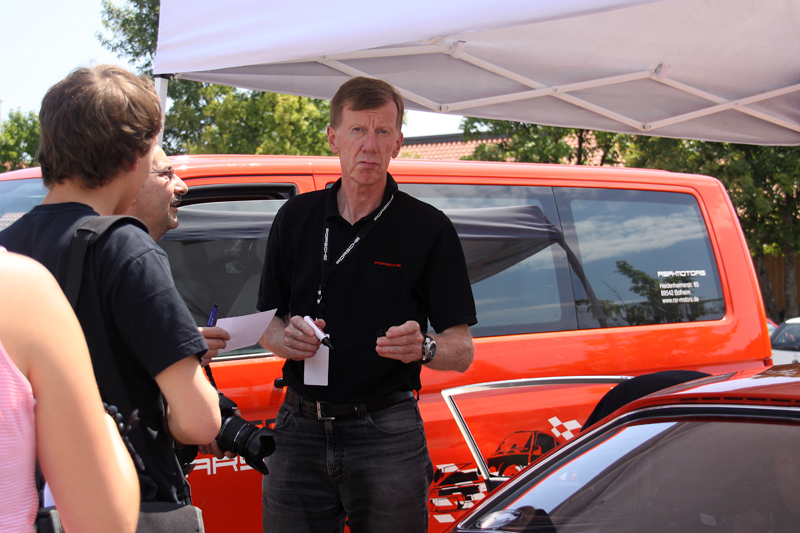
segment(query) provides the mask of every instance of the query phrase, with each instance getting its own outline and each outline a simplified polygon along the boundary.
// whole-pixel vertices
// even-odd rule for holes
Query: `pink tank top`
[[[33,524],[38,508],[38,499],[35,482],[36,438],[34,414],[35,401],[30,383],[14,364],[0,341],[0,532],[33,532]]]

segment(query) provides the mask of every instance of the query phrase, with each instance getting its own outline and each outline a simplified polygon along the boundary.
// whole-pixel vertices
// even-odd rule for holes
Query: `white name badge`
[[[328,386],[329,357],[329,350],[327,346],[321,344],[318,349],[315,356],[304,360],[304,385]]]

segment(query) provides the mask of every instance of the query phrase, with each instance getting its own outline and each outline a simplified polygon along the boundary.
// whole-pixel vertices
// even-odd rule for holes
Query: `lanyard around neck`
[[[317,318],[322,318],[324,311],[324,297],[326,290],[327,282],[338,267],[353,251],[357,245],[361,242],[377,223],[392,202],[394,195],[393,193],[376,214],[369,219],[352,238],[348,240],[341,253],[332,264],[329,260],[328,250],[329,246],[330,224],[328,219],[325,220],[324,229],[321,265],[321,281],[317,293]]]

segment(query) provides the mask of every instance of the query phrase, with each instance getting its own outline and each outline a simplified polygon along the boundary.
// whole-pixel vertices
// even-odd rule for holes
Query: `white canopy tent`
[[[508,0],[492,3],[481,0],[412,0],[405,2],[342,0],[331,5],[305,1],[277,3],[254,0],[230,0],[223,5],[211,0],[161,0],[159,37],[154,70],[156,74],[259,90],[330,99],[341,84],[354,75],[385,79],[401,90],[409,109],[571,127],[716,141],[780,145],[800,145],[800,0]]]

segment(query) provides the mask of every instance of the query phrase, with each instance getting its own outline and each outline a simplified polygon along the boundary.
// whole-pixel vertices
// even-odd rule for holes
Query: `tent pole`
[[[161,110],[162,128],[158,135],[158,144],[160,147],[163,143],[164,126],[167,100],[167,92],[170,76],[171,75],[156,75],[154,81],[155,85],[155,89],[161,104]]]
[[[773,116],[761,111],[756,110],[745,106],[742,102],[751,103],[759,100],[739,99],[739,105],[732,108],[734,110],[794,131],[800,132],[800,124]],[[725,104],[730,102],[723,98],[668,78],[654,78],[656,81],[673,88],[718,104]],[[764,99],[769,98],[792,92],[800,91],[800,85],[795,85],[775,91],[772,91],[763,95],[758,95],[753,98]],[[650,125],[653,128],[657,126]]]

